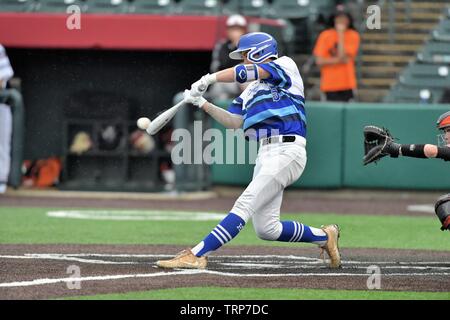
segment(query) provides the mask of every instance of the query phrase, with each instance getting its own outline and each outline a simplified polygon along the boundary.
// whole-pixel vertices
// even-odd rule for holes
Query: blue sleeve
[[[243,113],[242,106],[243,100],[239,97],[235,98],[228,107],[228,111],[233,114],[241,115],[242,117]]]
[[[286,89],[292,86],[292,82],[290,78],[284,70],[277,64],[273,62],[271,62],[267,63],[259,64],[258,66],[269,73],[270,77],[264,81],[266,81],[277,86],[279,86]]]

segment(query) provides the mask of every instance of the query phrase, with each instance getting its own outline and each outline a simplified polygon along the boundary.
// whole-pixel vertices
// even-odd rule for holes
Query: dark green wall
[[[346,110],[345,122],[346,126],[345,135],[345,160],[343,185],[353,187],[416,189],[450,189],[450,163],[437,159],[417,159],[404,157],[396,159],[387,157],[375,165],[363,166],[361,162],[364,151],[361,133],[364,126],[372,124],[389,128],[394,137],[398,138],[400,143],[408,144],[412,143],[421,144],[437,144],[437,138],[436,121],[439,115],[450,110],[450,106],[383,104],[379,105],[369,104],[360,104],[356,105],[349,105]]]
[[[308,119],[307,130],[308,144],[307,142],[308,162],[301,179],[294,183],[294,186],[298,186],[316,188],[336,188],[341,186],[341,173],[342,161],[343,137],[341,133],[343,130],[343,117],[342,106],[339,104],[330,104],[326,105],[310,102],[308,105],[307,115]],[[251,181],[253,169],[253,165],[247,164],[241,165],[212,165],[212,172],[214,183],[237,185],[246,184]],[[215,122],[214,127],[224,130],[223,126]],[[227,104],[221,104],[223,108]]]
[[[304,175],[292,186],[303,188],[337,188],[341,187],[356,188],[425,189],[446,190],[450,189],[450,163],[435,159],[423,159],[401,158],[397,159],[385,158],[376,165],[363,166],[362,161],[364,152],[363,139],[363,129],[365,125],[374,125],[387,127],[401,143],[413,143],[420,144],[427,143],[436,144],[438,132],[435,127],[436,120],[440,114],[450,110],[450,105],[351,104],[308,102],[307,107],[308,128],[307,143],[308,160]],[[248,165],[212,165],[212,171],[213,183],[222,184],[247,185],[251,179],[253,166]]]
[[[7,49],[16,76],[22,78],[22,91],[24,99],[26,119],[25,159],[43,158],[53,155],[62,155],[63,122],[65,110],[79,107],[86,95],[93,92],[123,99],[129,102],[131,108],[126,113],[131,120],[143,115],[153,117],[158,112],[170,106],[175,93],[189,86],[193,80],[209,71],[210,52],[167,52],[84,50],[47,50]],[[100,106],[93,103],[86,108],[82,108],[78,114],[85,115],[85,117],[107,115],[111,117],[124,116],[115,109],[109,109],[107,105]]]

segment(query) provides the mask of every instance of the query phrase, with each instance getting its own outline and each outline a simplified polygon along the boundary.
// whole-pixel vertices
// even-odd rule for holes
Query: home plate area
[[[174,256],[162,252],[176,252],[172,247],[163,251],[159,246],[104,246],[100,248],[85,246],[63,247],[61,251],[44,251],[53,247],[48,245],[37,249],[35,254],[30,250],[32,246],[21,245],[20,250],[1,250],[0,264],[6,272],[0,277],[0,298],[46,298],[63,296],[147,290],[178,287],[197,286],[268,287],[363,290],[373,289],[369,284],[376,285],[375,276],[380,275],[379,287],[383,290],[447,291],[450,286],[450,260],[448,254],[439,252],[368,249],[345,249],[342,269],[330,269],[324,261],[318,257],[318,250],[303,249],[256,247],[251,249],[239,247],[231,247],[214,254],[209,259],[208,268],[204,270],[159,269],[155,264],[157,260],[170,258]],[[67,284],[76,281],[81,283],[82,290],[67,290]],[[79,275],[72,274],[73,266],[80,269]],[[83,247],[86,251],[80,251]]]

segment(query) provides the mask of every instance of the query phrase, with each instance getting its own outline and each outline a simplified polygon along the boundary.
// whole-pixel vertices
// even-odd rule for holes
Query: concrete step
[[[357,92],[357,97],[358,101],[365,102],[378,102],[380,101],[388,94],[389,90],[385,89],[376,89],[373,88],[369,89],[358,89]]]
[[[359,80],[359,85],[362,87],[368,87],[373,88],[371,87],[376,87],[391,88],[389,87],[397,81],[397,79],[395,78],[390,78],[392,77],[388,78],[364,78]]]
[[[379,43],[375,44],[369,43],[362,43],[361,48],[364,51],[371,51],[392,52],[398,51],[401,52],[416,52],[423,47],[422,46],[421,44],[399,44]]]
[[[438,21],[442,14],[440,11],[436,12],[422,12],[418,11],[420,12],[413,12],[409,13],[403,12],[395,12],[393,18],[395,22],[403,22],[407,21],[412,23],[415,22],[423,22],[427,21],[431,22]],[[381,14],[381,21],[389,21],[389,14],[385,12]]]
[[[380,63],[384,63],[385,65],[388,63],[396,63],[405,64],[409,62],[410,61],[415,59],[415,56],[395,55],[362,55],[361,59],[362,59],[363,63],[371,62]]]
[[[406,33],[396,33],[392,39],[396,42],[402,41],[406,41],[410,43],[413,42],[424,42],[429,36],[428,34]],[[389,34],[387,32],[385,33],[374,33],[370,31],[367,31],[361,35],[362,43],[373,42],[388,42],[390,38]]]
[[[361,72],[364,74],[370,75],[387,74],[397,74],[403,70],[403,67],[397,66],[367,66],[363,65],[361,68]]]
[[[434,23],[427,23],[423,22],[417,23],[397,22],[393,23],[395,29],[402,30],[423,30],[428,32],[435,28],[438,22]],[[384,29],[389,30],[389,23],[387,22],[382,22],[381,25],[381,29]]]
[[[416,9],[441,9],[445,8],[448,3],[448,1],[439,1],[433,0],[433,2],[429,1],[414,2],[414,1],[410,2],[410,3],[402,1],[394,1],[394,7],[398,9],[401,8],[408,8],[408,7]]]
[[[360,79],[358,82],[358,86],[365,89],[370,88],[382,88],[389,89],[391,85],[395,83],[398,80],[395,78],[363,78],[365,79]],[[309,77],[307,80],[307,84],[313,86],[319,86],[320,84],[320,78],[318,77]]]

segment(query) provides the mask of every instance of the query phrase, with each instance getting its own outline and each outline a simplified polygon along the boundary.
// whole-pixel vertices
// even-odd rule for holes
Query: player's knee
[[[250,198],[251,197],[242,196],[237,199],[231,211],[232,212],[237,214],[246,221],[251,217],[253,216],[254,212],[253,208],[252,207],[252,202]]]
[[[278,222],[259,224],[254,222],[254,225],[255,231],[258,237],[263,240],[272,241],[276,241],[279,237],[281,233],[281,224]]]

